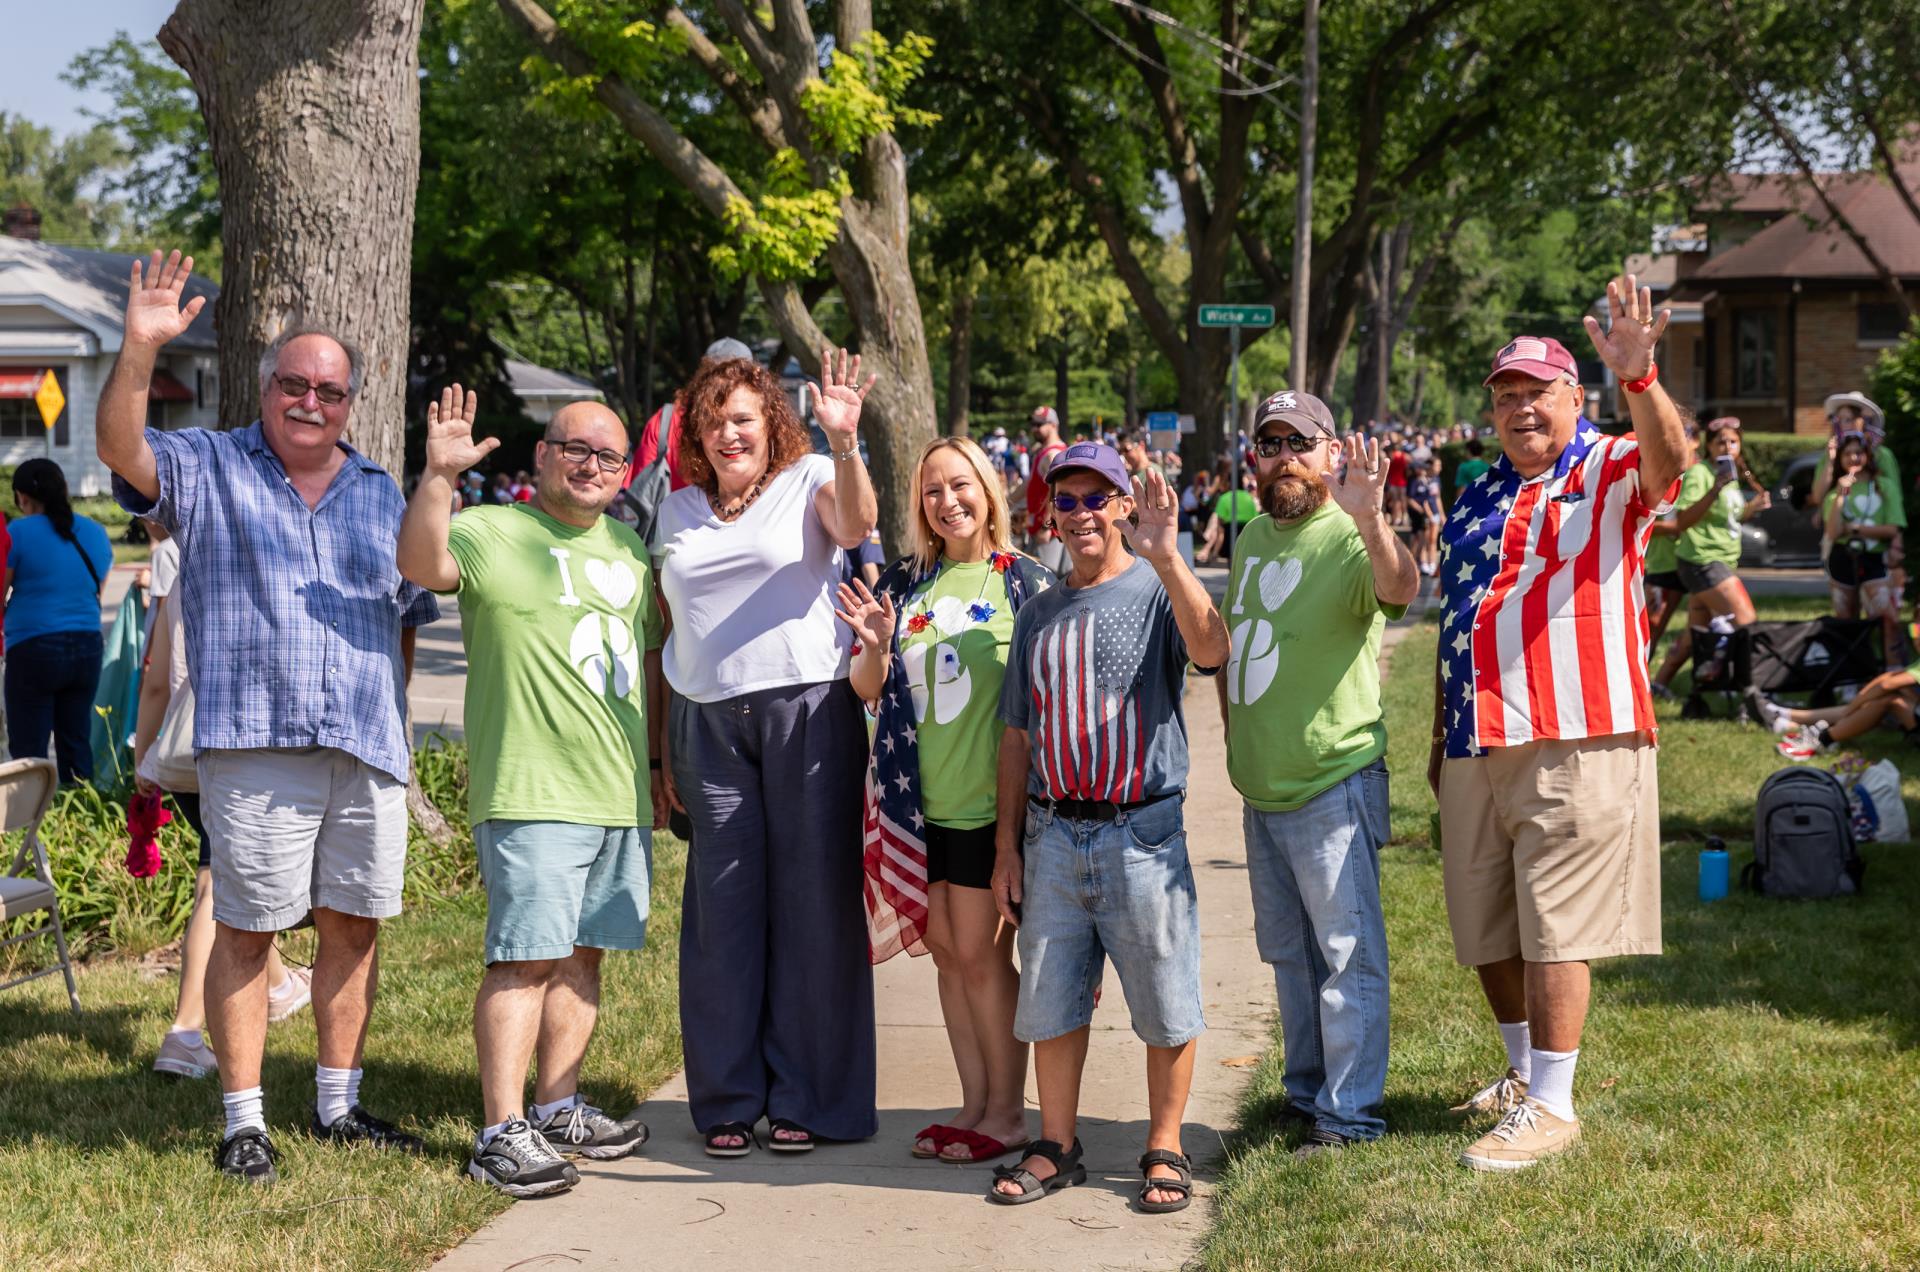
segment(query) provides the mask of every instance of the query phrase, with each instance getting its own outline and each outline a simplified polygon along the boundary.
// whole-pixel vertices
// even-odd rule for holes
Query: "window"
[[[48,432],[42,420],[37,402],[31,398],[0,398],[0,439],[29,439],[43,442]],[[64,405],[52,431],[55,446],[70,445],[70,426],[72,403]],[[54,367],[55,378],[64,396],[70,394],[68,369],[64,367]]]
[[[1771,310],[1749,310],[1736,314],[1734,356],[1736,376],[1735,395],[1742,398],[1770,397],[1778,393],[1778,314]]]
[[[1899,306],[1890,302],[1863,302],[1857,306],[1857,339],[1860,344],[1895,344],[1901,339],[1905,325]]]

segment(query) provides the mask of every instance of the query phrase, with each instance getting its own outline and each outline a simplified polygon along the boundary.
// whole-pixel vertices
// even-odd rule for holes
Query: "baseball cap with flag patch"
[[[1540,380],[1551,381],[1565,375],[1578,380],[1576,362],[1570,352],[1558,341],[1549,337],[1519,336],[1502,348],[1494,357],[1491,372],[1482,383],[1484,388],[1500,376],[1510,372],[1522,374]]]
[[[1320,436],[1330,438],[1335,437],[1335,424],[1331,412],[1321,400],[1314,395],[1284,388],[1262,401],[1256,412],[1254,430],[1256,435],[1268,424],[1276,421],[1286,423],[1304,437]]]

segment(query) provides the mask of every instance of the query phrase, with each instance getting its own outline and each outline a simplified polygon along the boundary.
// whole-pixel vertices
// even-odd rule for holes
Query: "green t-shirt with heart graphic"
[[[1228,767],[1231,780],[1252,808],[1273,813],[1294,810],[1385,755],[1386,734],[1380,700],[1379,649],[1386,619],[1402,616],[1405,605],[1382,606],[1375,595],[1372,566],[1358,529],[1346,513],[1330,502],[1306,517],[1285,527],[1262,514],[1242,532],[1221,611],[1231,637],[1231,652],[1225,669],[1228,703]]]
[[[997,766],[1003,726],[997,714],[1014,622],[1004,572],[994,569],[989,559],[971,563],[943,562],[934,576],[909,596],[900,616],[900,655],[904,660],[916,724],[923,812],[929,821],[956,829],[975,829],[995,821]]]
[[[459,608],[466,656],[465,727],[469,756],[469,810],[472,823],[493,819],[551,821],[617,827],[652,824],[644,654],[662,646],[664,624],[655,598],[647,548],[632,529],[606,516],[584,529],[555,520],[530,504],[470,508],[453,517],[448,548],[460,567]]]

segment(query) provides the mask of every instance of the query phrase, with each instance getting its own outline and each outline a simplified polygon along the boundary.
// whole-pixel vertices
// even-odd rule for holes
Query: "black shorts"
[[[945,882],[954,886],[983,889],[990,888],[996,850],[996,827],[993,822],[977,828],[963,829],[944,826],[928,821],[925,828],[930,883]]]
[[[1683,592],[1687,591],[1676,569],[1667,571],[1646,574],[1644,580],[1645,586],[1672,592]]]
[[[169,797],[198,838],[198,855],[197,866],[201,868],[210,867],[210,841],[201,817],[200,800],[197,793],[168,792]]]
[[[1685,591],[1692,593],[1709,591],[1720,583],[1735,576],[1732,567],[1723,562],[1693,562],[1682,559],[1676,563],[1676,571]]]
[[[1428,517],[1426,513],[1417,507],[1410,507],[1407,512],[1410,531],[1415,534],[1423,533],[1428,523]]]
[[[1853,587],[1885,579],[1889,571],[1884,553],[1869,551],[1854,551],[1842,542],[1833,545],[1828,557],[1828,571],[1831,581],[1842,586]]]

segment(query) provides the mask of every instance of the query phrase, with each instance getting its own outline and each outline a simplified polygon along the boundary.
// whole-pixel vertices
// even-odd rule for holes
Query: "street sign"
[[[1177,412],[1169,411],[1146,412],[1145,419],[1146,427],[1151,431],[1177,431],[1179,426],[1179,416]]]
[[[64,408],[66,401],[52,370],[48,370],[34,395],[34,400],[38,407],[46,429],[51,430]]]
[[[1201,327],[1215,328],[1230,327],[1249,327],[1266,328],[1275,324],[1275,308],[1271,305],[1244,305],[1204,304],[1199,307],[1198,320]]]

